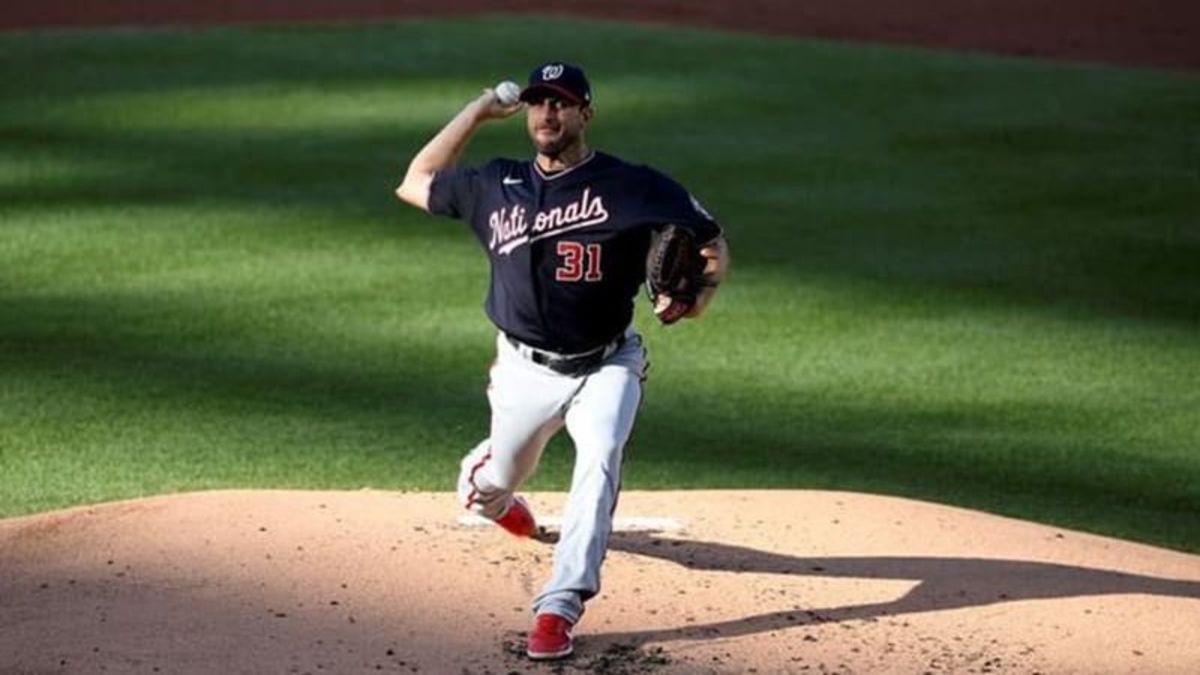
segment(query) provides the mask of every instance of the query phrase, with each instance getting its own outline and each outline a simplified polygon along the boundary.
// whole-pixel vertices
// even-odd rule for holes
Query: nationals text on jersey
[[[585,188],[580,198],[564,207],[556,207],[537,213],[531,229],[526,216],[526,210],[522,206],[503,207],[492,212],[487,219],[492,233],[489,249],[506,255],[520,245],[565,232],[607,221],[610,216],[600,196],[591,197],[590,188]]]

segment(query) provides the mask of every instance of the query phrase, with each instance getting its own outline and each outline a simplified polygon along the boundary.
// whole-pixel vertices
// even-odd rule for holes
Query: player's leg
[[[460,501],[465,507],[487,518],[496,519],[504,515],[511,504],[514,491],[534,472],[547,441],[563,426],[565,407],[579,387],[579,383],[548,372],[523,358],[502,338],[497,341],[497,360],[491,369],[488,396],[492,414],[489,438],[479,444],[462,460],[458,484]]]
[[[634,335],[605,366],[587,378],[582,388],[572,401],[566,413],[566,427],[576,446],[576,458],[571,487],[563,517],[563,529],[555,551],[553,577],[534,601],[534,613],[550,612],[577,622],[583,610],[583,603],[597,593],[600,587],[600,567],[605,555],[620,487],[622,458],[625,444],[630,436],[640,403],[645,357],[640,337]]]

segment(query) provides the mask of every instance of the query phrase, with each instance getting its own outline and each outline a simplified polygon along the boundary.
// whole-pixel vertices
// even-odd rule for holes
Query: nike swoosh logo
[[[523,183],[523,179],[509,177],[505,177],[501,180],[503,185],[518,185]]]

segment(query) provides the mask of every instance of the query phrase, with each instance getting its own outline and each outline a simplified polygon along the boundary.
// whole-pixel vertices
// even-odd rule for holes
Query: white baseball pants
[[[548,440],[564,426],[575,444],[576,458],[560,538],[555,549],[553,576],[533,602],[534,613],[549,611],[577,622],[583,612],[583,604],[600,590],[600,567],[605,555],[620,487],[623,450],[630,435],[641,400],[646,355],[640,336],[630,327],[625,343],[590,374],[578,377],[563,375],[523,357],[502,334],[497,336],[497,359],[491,370],[488,396],[492,411],[490,435],[462,459],[458,488],[459,500],[471,511],[494,520],[504,514],[520,484],[533,474]]]

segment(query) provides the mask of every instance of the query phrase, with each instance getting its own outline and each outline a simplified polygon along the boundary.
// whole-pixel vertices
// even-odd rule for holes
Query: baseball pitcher
[[[401,200],[431,213],[465,220],[490,260],[491,275],[485,309],[498,330],[488,392],[491,411],[490,434],[463,458],[457,491],[464,506],[518,536],[534,536],[539,529],[527,503],[514,492],[532,474],[549,439],[565,426],[576,448],[576,461],[551,577],[533,603],[535,622],[526,647],[531,659],[558,659],[573,653],[572,631],[584,612],[584,603],[597,594],[620,485],[622,457],[642,397],[646,352],[632,322],[635,296],[644,282],[652,297],[656,315],[664,324],[699,315],[710,301],[727,268],[728,256],[722,229],[696,199],[672,179],[649,167],[630,164],[587,147],[584,132],[595,116],[590,83],[579,66],[552,61],[533,70],[523,91],[508,82],[487,91],[464,107],[414,156],[396,193]],[[527,160],[497,159],[478,167],[457,167],[460,154],[479,125],[523,111],[536,156]]]

